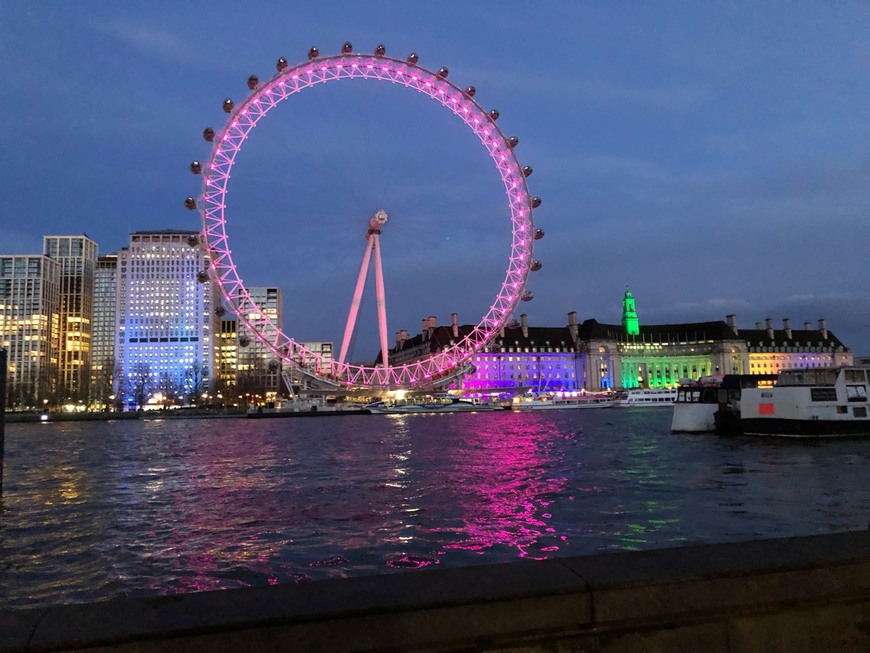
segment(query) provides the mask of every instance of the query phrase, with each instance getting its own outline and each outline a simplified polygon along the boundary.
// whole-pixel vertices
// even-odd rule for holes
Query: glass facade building
[[[115,393],[123,396],[123,404],[129,408],[142,407],[159,401],[186,404],[200,403],[202,394],[208,392],[214,369],[216,336],[220,322],[213,308],[218,289],[204,272],[208,263],[196,243],[197,232],[176,230],[134,232],[130,236],[129,245],[117,254],[116,353],[119,375],[115,382]]]
[[[270,349],[256,338],[239,322],[238,327],[238,341],[236,381],[239,390],[244,394],[259,395],[260,399],[269,400],[274,399],[275,395],[282,391],[281,366],[279,361]],[[242,303],[233,308],[237,314],[254,319],[259,319],[258,310],[271,321],[273,327],[266,330],[262,335],[268,340],[273,340],[277,330],[282,329],[283,298],[279,287],[248,287],[247,291],[256,307]]]
[[[43,254],[60,262],[60,291],[57,390],[61,401],[87,402],[91,378],[93,309],[95,273],[97,254],[97,244],[86,235],[51,235],[43,237]]]
[[[94,288],[91,362],[91,405],[106,405],[112,403],[114,381],[116,373],[115,341],[116,337],[117,270],[118,254],[110,254],[98,257],[95,273]]]
[[[60,329],[60,308],[61,264],[56,260],[42,255],[0,255],[0,347],[7,349],[7,363],[6,406],[12,408],[40,408],[56,400],[58,372],[58,345]]]
[[[217,338],[216,369],[211,389],[213,395],[213,403],[220,405],[231,405],[237,403],[236,381],[237,375],[238,335],[238,323],[236,318],[225,318],[221,319],[219,333]]]

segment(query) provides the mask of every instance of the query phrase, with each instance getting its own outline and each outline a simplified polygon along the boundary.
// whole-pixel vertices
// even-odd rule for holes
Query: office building
[[[240,322],[238,326],[238,342],[236,380],[239,391],[243,394],[249,394],[264,400],[271,400],[282,390],[281,369],[280,362],[273,352]],[[282,294],[280,288],[273,287],[250,287],[246,288],[255,307],[243,302],[233,309],[240,315],[252,320],[259,320],[261,315],[269,319],[273,326],[264,329],[262,336],[269,341],[274,341],[276,333],[282,328]]]
[[[91,405],[96,408],[101,408],[114,403],[113,389],[116,370],[115,344],[116,338],[117,270],[118,254],[98,256],[94,279],[93,320],[92,327],[91,364]]]
[[[214,340],[219,326],[214,304],[218,290],[205,272],[208,262],[198,246],[198,235],[196,231],[160,230],[135,232],[130,235],[129,245],[118,253],[117,267],[118,287],[116,309],[116,358],[120,373],[115,382],[115,390],[127,408],[144,407],[148,404],[198,404],[209,388],[214,370],[215,356]]]
[[[97,244],[86,235],[49,235],[43,237],[43,254],[59,262],[60,266],[60,292],[57,390],[60,402],[85,403],[88,399],[91,376],[91,355],[94,285],[97,250]]]
[[[216,347],[216,359],[214,379],[211,387],[212,403],[219,405],[233,405],[239,403],[236,391],[237,379],[238,333],[238,319],[225,317],[220,320],[220,325]]]
[[[58,361],[58,336],[60,329],[60,305],[61,265],[57,260],[41,255],[1,255],[0,260],[0,346],[7,350],[6,406],[15,409],[39,409],[56,400]]]

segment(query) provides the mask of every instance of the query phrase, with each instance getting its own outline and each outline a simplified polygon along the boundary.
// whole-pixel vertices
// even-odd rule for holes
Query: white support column
[[[371,254],[373,247],[371,240],[367,242],[351,305],[347,322],[344,334],[338,362],[344,364],[350,341],[356,322],[367,275]]]
[[[382,359],[384,367],[388,367],[388,349],[385,295],[379,240],[381,229],[388,219],[387,213],[379,209],[369,221],[366,236],[367,242],[356,285],[344,333],[338,361],[338,365],[344,365],[356,323],[373,250],[375,254],[375,272],[377,305],[380,341],[382,353]]]
[[[376,294],[377,302],[378,321],[383,367],[388,367],[388,350],[387,327],[385,297],[385,292],[378,235],[372,236],[375,259]]]

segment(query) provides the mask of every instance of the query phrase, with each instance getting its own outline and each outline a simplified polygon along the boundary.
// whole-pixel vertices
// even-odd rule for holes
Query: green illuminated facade
[[[674,324],[640,325],[632,294],[627,289],[623,301],[623,318],[621,324],[603,324],[592,318],[579,323],[576,312],[570,312],[565,326],[531,326],[525,314],[515,323],[505,326],[493,342],[471,360],[472,368],[455,387],[471,392],[542,390],[568,393],[595,392],[614,389],[677,387],[682,379],[696,380],[704,376],[734,374],[776,374],[782,369],[852,364],[853,353],[826,328],[825,320],[819,320],[818,329],[805,322],[803,329],[792,329],[788,319],[783,320],[783,329],[774,329],[771,319],[756,323],[756,329],[738,329],[735,315],[728,315],[725,320]],[[471,334],[475,325],[460,325],[454,313],[452,326],[438,326],[434,316],[424,319],[422,333],[413,337],[400,331],[389,360],[404,363],[456,345]]]
[[[623,301],[623,311],[622,324],[629,336],[635,336],[639,335],[639,323],[635,307],[635,302],[629,289],[626,288]]]
[[[621,326],[602,324],[593,319],[584,321],[578,332],[582,386],[590,391],[613,388],[664,388],[677,386],[683,378],[696,380],[704,376],[732,374],[776,374],[782,369],[852,364],[852,352],[828,330],[823,319],[816,330],[807,322],[802,330],[792,329],[788,319],[783,320],[783,329],[774,329],[771,319],[756,323],[756,329],[738,329],[735,315],[728,315],[724,321],[639,326],[633,298],[627,289],[623,303],[623,318]]]

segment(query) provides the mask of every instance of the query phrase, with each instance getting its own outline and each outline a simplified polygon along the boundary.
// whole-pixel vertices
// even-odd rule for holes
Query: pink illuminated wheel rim
[[[283,58],[278,61],[276,75],[261,84],[254,75],[247,81],[252,93],[238,106],[226,99],[223,109],[231,115],[221,131],[206,129],[203,136],[214,145],[207,163],[192,162],[191,171],[204,177],[199,199],[187,198],[185,205],[191,209],[198,208],[203,222],[199,244],[210,262],[207,273],[219,286],[223,297],[230,306],[247,305],[257,309],[238,274],[227,238],[225,207],[230,175],[236,156],[254,126],[282,101],[317,84],[357,78],[388,82],[422,93],[451,110],[477,136],[499,171],[507,196],[512,234],[510,256],[501,289],[480,322],[458,342],[421,360],[400,365],[373,367],[325,359],[280,331],[260,309],[237,315],[241,322],[299,377],[303,377],[322,387],[384,389],[441,386],[467,369],[469,359],[491,342],[510,318],[519,301],[532,298],[525,286],[529,272],[541,266],[532,257],[534,240],[544,234],[534,227],[533,210],[541,201],[529,195],[526,179],[532,168],[521,166],[514,152],[517,138],[507,138],[497,126],[498,111],[485,111],[474,99],[473,86],[463,90],[447,80],[447,69],[432,72],[418,65],[416,54],[403,61],[385,56],[383,47],[379,45],[374,55],[353,53],[348,43],[339,55],[320,57],[315,47],[309,53],[309,61],[290,67]]]

